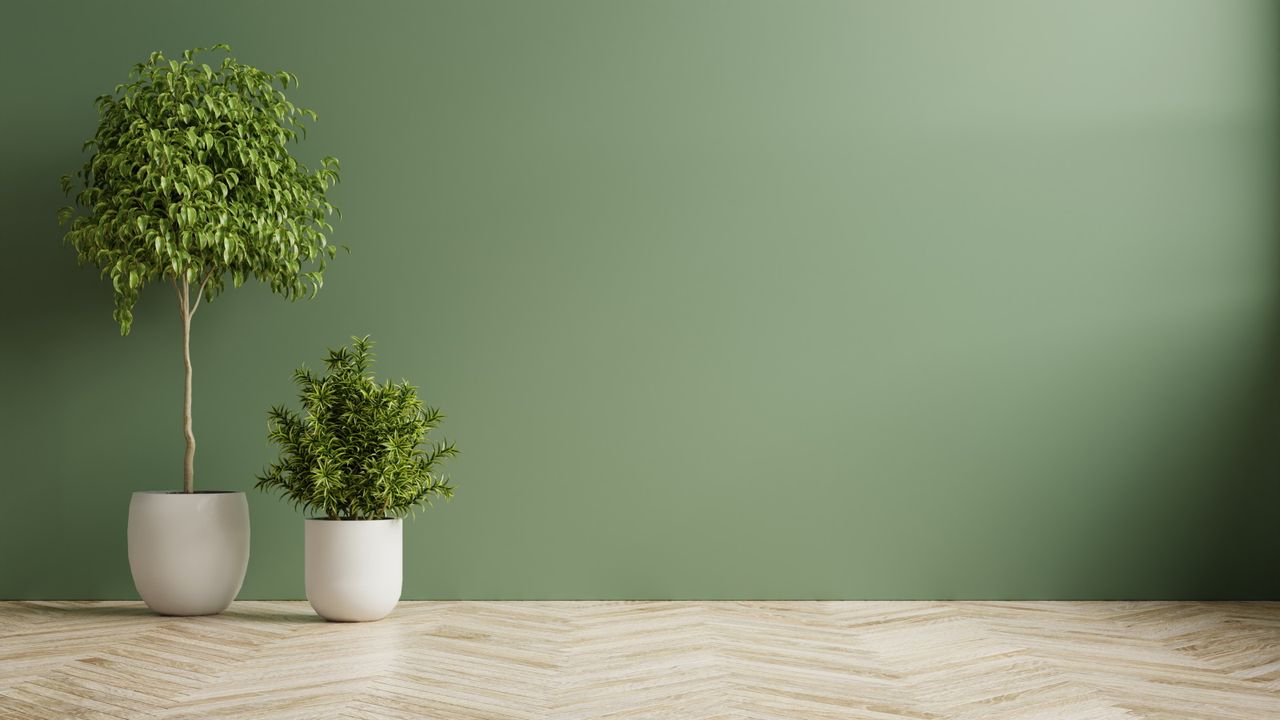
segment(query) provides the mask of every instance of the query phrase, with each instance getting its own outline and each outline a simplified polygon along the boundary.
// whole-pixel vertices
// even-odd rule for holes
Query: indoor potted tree
[[[178,304],[185,383],[182,429],[185,440],[182,492],[135,492],[130,503],[128,535],[130,565],[137,590],[150,608],[163,614],[189,615],[221,612],[234,599],[243,580],[249,552],[248,508],[243,492],[194,492],[195,437],[192,424],[191,322],[202,302],[217,297],[229,279],[234,287],[254,276],[291,301],[316,292],[335,249],[327,243],[328,217],[334,210],[325,193],[338,179],[338,161],[325,157],[319,169],[309,169],[290,154],[288,144],[306,134],[302,119],[316,114],[289,103],[283,91],[297,80],[287,71],[271,74],[237,62],[225,44],[213,47],[226,54],[216,68],[197,60],[203,48],[183,52],[181,60],[170,60],[158,51],[132,69],[129,82],[96,99],[100,122],[95,136],[84,144],[93,153],[80,171],[62,178],[63,189],[77,204],[58,213],[81,263],[95,264],[113,282],[115,305],[114,318],[127,336],[140,291],[152,281],[171,285]]]
[[[389,615],[400,598],[402,582],[402,519],[417,508],[429,504],[433,496],[452,498],[453,489],[448,478],[434,472],[438,461],[458,454],[450,442],[431,443],[427,436],[444,418],[438,409],[424,406],[412,384],[377,383],[369,370],[372,361],[371,342],[367,336],[327,354],[325,376],[316,376],[304,367],[294,372],[304,415],[280,406],[269,409],[268,439],[281,447],[281,459],[267,467],[256,488],[279,493],[294,504],[319,516],[305,519],[305,584],[307,597],[318,614],[331,621],[372,621]]]

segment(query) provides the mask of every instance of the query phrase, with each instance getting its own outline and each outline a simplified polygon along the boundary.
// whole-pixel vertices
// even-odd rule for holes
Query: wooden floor
[[[0,602],[0,718],[428,718],[471,719],[622,718],[985,719],[1121,720],[1134,718],[1263,720],[1280,718],[1280,603],[706,602],[405,602],[384,622],[332,625],[318,620],[303,602],[239,602],[220,617],[158,618],[136,603]]]

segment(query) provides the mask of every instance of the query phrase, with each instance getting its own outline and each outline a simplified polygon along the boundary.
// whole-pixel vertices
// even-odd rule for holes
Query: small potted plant
[[[330,621],[373,621],[389,615],[400,598],[402,583],[402,518],[438,497],[451,498],[453,489],[448,478],[434,472],[438,462],[459,452],[450,442],[431,443],[427,436],[444,418],[438,409],[424,406],[415,387],[406,382],[378,384],[370,372],[372,343],[368,337],[353,338],[353,346],[328,351],[325,376],[318,376],[303,367],[293,373],[304,412],[298,413],[279,405],[268,411],[268,439],[281,448],[281,458],[268,466],[256,485],[259,490],[274,491],[316,517],[305,519],[305,582],[307,598],[319,615]]]
[[[192,421],[191,323],[197,310],[222,292],[228,281],[237,288],[253,276],[290,301],[319,290],[326,264],[336,253],[325,237],[332,229],[326,219],[334,210],[325,193],[338,179],[336,159],[325,158],[320,169],[310,169],[291,156],[288,145],[306,133],[302,120],[316,114],[291,104],[282,91],[298,81],[289,72],[268,73],[225,56],[214,68],[197,58],[205,49],[197,48],[172,61],[158,51],[132,69],[131,81],[96,99],[100,126],[85,146],[92,154],[80,171],[62,178],[62,188],[77,204],[58,213],[81,263],[95,264],[113,284],[116,318],[123,335],[129,334],[138,295],[150,282],[170,285],[177,301],[181,324],[181,349],[185,375],[182,433],[185,439],[182,491],[135,492],[130,503],[128,527],[129,561],[136,589],[150,608],[165,615],[197,615],[221,612],[233,601],[243,581],[249,554],[249,514],[244,492],[194,491],[196,441]],[[212,48],[230,53],[227,45]]]

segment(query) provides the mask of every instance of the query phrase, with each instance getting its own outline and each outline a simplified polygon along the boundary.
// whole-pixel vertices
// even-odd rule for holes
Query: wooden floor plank
[[[444,720],[832,719],[897,720],[1152,720],[1193,717],[1221,720],[1280,718],[1280,603],[1077,602],[406,602],[381,623],[325,624],[301,602],[239,602],[219,617],[169,618],[152,615],[136,602],[0,602],[0,718],[436,718]]]

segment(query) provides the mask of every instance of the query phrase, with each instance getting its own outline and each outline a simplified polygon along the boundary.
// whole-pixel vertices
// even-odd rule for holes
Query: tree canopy
[[[326,156],[318,169],[309,169],[289,152],[289,144],[306,136],[305,120],[316,120],[315,112],[291,104],[284,91],[298,82],[290,72],[268,73],[236,61],[225,44],[185,51],[181,60],[170,60],[158,51],[132,69],[131,80],[96,100],[100,121],[96,135],[84,144],[93,154],[79,171],[62,178],[62,188],[86,213],[69,206],[58,213],[81,262],[95,264],[114,284],[115,319],[128,335],[140,289],[155,279],[202,287],[195,300],[220,294],[228,277],[236,287],[254,276],[291,301],[320,289],[327,262],[337,251],[325,235],[333,230],[327,219],[336,210],[325,194],[338,180],[338,160]],[[215,67],[200,61],[200,54],[221,50],[225,55]]]

